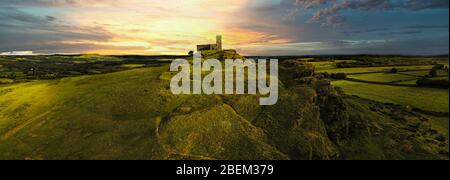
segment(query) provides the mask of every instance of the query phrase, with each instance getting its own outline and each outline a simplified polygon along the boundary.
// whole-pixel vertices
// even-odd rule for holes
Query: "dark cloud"
[[[450,27],[447,25],[412,25],[414,26],[409,26],[406,28],[415,29],[447,29]]]
[[[46,16],[46,20],[49,21],[54,21],[58,18],[51,16]]]
[[[388,31],[391,29],[389,28],[373,28],[371,29],[356,30],[348,31],[343,31],[342,33],[346,34],[347,35],[363,34],[368,33],[375,33]]]
[[[84,27],[67,24],[53,16],[48,15],[43,17],[29,14],[21,11],[15,8],[10,8],[0,7],[0,51],[29,50],[37,51],[46,45],[48,50],[55,50],[54,47],[55,42],[78,41],[106,41],[112,38],[112,34],[111,34],[102,28],[98,26]]]
[[[293,9],[289,15],[293,16],[298,14],[293,12],[298,12],[298,8],[309,9],[317,9],[312,18],[313,21],[320,22],[324,25],[330,25],[335,26],[344,23],[346,19],[341,15],[340,11],[351,10],[365,11],[386,10],[403,9],[413,11],[417,11],[427,9],[449,9],[449,0],[328,0],[330,1],[322,0],[293,0],[293,4],[297,7]]]
[[[392,36],[390,37],[394,36],[407,35],[419,34],[424,32],[417,30],[407,30],[405,31],[396,31],[384,32],[376,33],[377,35],[384,36]]]
[[[449,0],[408,0],[406,4],[406,8],[413,10],[432,9],[449,8]]]
[[[402,35],[406,35],[419,34],[424,32],[420,30],[417,30],[421,28],[410,28],[403,30],[395,30],[388,28],[374,28],[372,29],[361,30],[351,31],[344,31],[343,33],[346,35],[350,36],[360,34],[369,34],[381,36],[393,36],[397,37]]]
[[[266,56],[281,55],[324,55],[328,54],[332,55],[347,54],[379,54],[384,55],[388,54],[397,55],[439,55],[448,54],[449,50],[448,49],[449,43],[447,38],[441,37],[434,38],[397,39],[391,40],[345,40],[329,41],[317,42],[305,42],[291,45],[291,46],[274,49],[271,47],[267,49],[251,49],[247,50],[249,53]],[[317,48],[318,46],[322,48]]]
[[[0,33],[2,34],[0,37],[0,52],[9,51],[26,50],[30,50],[41,53],[57,53],[59,52],[64,53],[81,52],[87,50],[92,50],[104,48],[111,48],[113,47],[89,43],[89,40],[98,42],[101,41],[107,41],[111,37],[100,29],[87,31],[78,28],[71,31],[67,29],[69,27],[60,27],[52,29],[32,31],[21,31],[17,28],[5,29],[0,27]],[[88,41],[85,43],[66,43],[71,41],[78,42]]]
[[[87,5],[91,5],[96,3],[111,2],[116,1],[114,0],[1,0],[0,2],[0,6],[21,6],[21,7],[25,6],[42,7],[50,7],[69,6],[73,6],[86,4]]]
[[[0,7],[0,22],[17,22],[26,23],[41,24],[46,23],[46,20],[45,19],[34,16],[28,14],[13,8]]]

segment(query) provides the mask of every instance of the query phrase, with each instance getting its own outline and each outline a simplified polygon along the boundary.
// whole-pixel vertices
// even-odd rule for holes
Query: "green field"
[[[121,67],[133,69],[131,68],[138,68],[145,67],[145,64],[124,64],[122,65],[121,66]]]
[[[429,70],[425,71],[419,71],[403,72],[398,73],[400,74],[409,75],[419,77],[423,77],[429,75]],[[448,73],[443,71],[444,70],[438,70],[437,73],[438,71],[437,75],[440,76],[444,76],[448,77]]]
[[[333,85],[343,88],[344,92],[352,95],[356,95],[365,98],[375,100],[381,102],[392,103],[415,107],[426,110],[442,112],[449,112],[449,91],[445,89],[424,88],[418,87],[401,87],[382,85],[364,83],[345,81],[347,80],[342,80],[338,81],[333,81]]]
[[[353,60],[338,60],[331,62],[333,61],[317,62],[309,62],[315,66],[316,71],[325,71],[333,69],[334,69],[338,68],[336,67],[336,63],[345,62],[356,62]]]
[[[448,98],[448,89],[440,89],[417,87],[407,87],[410,86],[415,86],[417,81],[422,78],[428,78],[429,72],[433,65],[407,66],[395,66],[373,67],[339,68],[331,62],[315,62],[316,68],[318,72],[337,73],[346,73],[349,80],[333,81],[333,85],[342,87],[346,94],[355,95],[380,102],[391,103],[414,107],[431,111],[448,112],[449,103]],[[449,73],[443,70],[438,70],[438,77],[434,77],[429,79],[448,79]],[[390,72],[391,68],[395,68],[400,72],[394,73]],[[368,83],[358,82],[352,82],[351,79],[365,81]],[[443,60],[439,60],[439,63],[448,64],[448,61]],[[395,85],[405,85],[405,87],[393,86]],[[404,64],[409,61],[404,60]],[[385,83],[383,84],[376,84],[378,83]]]
[[[359,73],[378,72],[387,72],[393,68],[396,68],[401,71],[412,70],[428,70],[432,68],[434,66],[430,66],[426,65],[428,66],[407,66],[401,67],[397,66],[377,67],[368,67],[348,68],[338,68],[322,70],[318,70],[318,72],[338,73],[343,73],[352,74]]]
[[[394,73],[369,73],[371,74],[366,74],[350,75],[347,77],[360,80],[369,81],[380,82],[387,83],[401,81],[415,80],[419,79],[417,77],[413,77],[406,75]]]

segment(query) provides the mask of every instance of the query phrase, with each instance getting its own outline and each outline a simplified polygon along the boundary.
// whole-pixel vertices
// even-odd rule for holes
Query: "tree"
[[[393,67],[390,71],[390,73],[398,73],[398,69],[394,67],[394,69]]]
[[[429,76],[432,77],[437,77],[437,70],[435,69],[431,69],[429,72]]]
[[[330,78],[333,79],[346,79],[347,77],[348,76],[344,73],[334,73],[330,75]]]
[[[445,79],[431,80],[433,79],[422,78],[424,79],[419,79],[416,83],[418,86],[427,87],[443,88],[448,89],[449,87],[449,81]]]

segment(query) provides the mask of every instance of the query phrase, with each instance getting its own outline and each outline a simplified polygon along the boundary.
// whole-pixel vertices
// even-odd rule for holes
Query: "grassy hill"
[[[448,159],[448,132],[448,128],[426,116],[409,110],[401,106],[384,104],[369,100],[348,96],[333,87],[327,79],[321,80],[302,72],[312,68],[308,65],[294,61],[287,61],[280,64],[280,95],[278,103],[273,106],[259,106],[259,95],[174,95],[170,92],[169,83],[172,73],[168,73],[169,66],[148,67],[106,74],[71,77],[55,80],[47,80],[0,86],[0,159]]]

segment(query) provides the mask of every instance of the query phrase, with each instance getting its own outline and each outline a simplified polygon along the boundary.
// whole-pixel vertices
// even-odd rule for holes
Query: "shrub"
[[[444,69],[445,67],[445,65],[443,64],[435,64],[433,67],[433,69],[440,70]]]
[[[396,68],[392,68],[390,71],[390,73],[398,73],[398,69]]]
[[[327,72],[321,72],[323,73],[319,73],[315,76],[319,79],[328,78],[330,78],[330,74]]]
[[[348,76],[344,73],[334,73],[330,75],[330,78],[335,79],[346,79],[347,77]]]
[[[449,81],[445,79],[435,80],[429,79],[423,78],[425,79],[420,79],[415,83],[419,86],[426,87],[445,88],[448,89],[449,87]]]
[[[437,75],[437,70],[435,69],[431,69],[429,72],[429,76],[432,77],[436,77]]]

